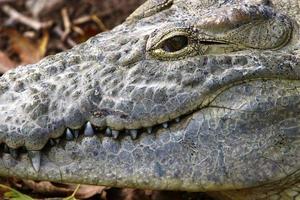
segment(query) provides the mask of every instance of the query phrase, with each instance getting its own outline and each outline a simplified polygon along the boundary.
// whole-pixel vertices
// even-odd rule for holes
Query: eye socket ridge
[[[157,59],[164,60],[178,60],[182,58],[194,56],[198,54],[204,54],[211,51],[215,51],[219,49],[226,48],[227,45],[230,45],[230,42],[228,42],[216,37],[210,36],[206,34],[201,35],[200,33],[195,34],[191,32],[187,29],[175,29],[177,30],[172,29],[171,31],[165,32],[162,34],[157,34],[151,38],[150,42],[148,43],[147,50],[152,57]]]
[[[164,51],[170,53],[174,53],[180,51],[190,45],[191,42],[190,41],[189,37],[185,35],[176,35],[174,36],[169,38],[165,40],[161,43],[160,48]],[[200,41],[196,42],[197,44],[206,46],[217,45],[224,45],[228,44],[228,43],[224,41],[210,40],[198,40]]]

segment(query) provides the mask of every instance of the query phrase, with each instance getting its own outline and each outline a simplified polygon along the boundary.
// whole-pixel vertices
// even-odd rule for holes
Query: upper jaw
[[[81,129],[89,120],[96,129],[104,130],[108,128],[114,131],[132,130],[133,135],[139,129],[148,130],[155,126],[164,124],[196,111],[208,105],[218,93],[233,85],[242,81],[273,78],[288,79],[299,79],[299,74],[296,66],[284,67],[275,63],[294,57],[289,54],[276,53],[271,51],[263,53],[242,52],[229,55],[209,56],[201,56],[171,63],[148,60],[142,60],[125,69],[109,64],[104,67],[101,62],[109,62],[103,54],[95,55],[91,52],[86,58],[84,52],[96,47],[92,40],[80,49],[80,55],[76,53],[77,49],[48,58],[35,66],[24,68],[19,68],[17,73],[13,71],[1,78],[3,87],[9,88],[1,97],[1,110],[3,116],[1,141],[14,149],[24,146],[29,150],[41,150],[51,138],[57,138],[63,135],[68,128],[76,130]],[[140,44],[141,48],[145,47],[146,39],[145,37]],[[23,73],[28,73],[27,79],[19,78]],[[269,52],[274,58],[271,64],[269,61]],[[187,74],[179,79],[176,74]],[[195,66],[188,66],[191,61],[195,62]],[[205,76],[204,72],[211,73],[210,77]],[[76,70],[80,70],[79,76],[75,75]],[[168,95],[163,100],[159,99],[164,95]],[[23,89],[16,86],[24,84]],[[135,104],[132,108],[128,109],[131,104]],[[245,57],[249,53],[254,56]],[[67,84],[59,84],[64,80]],[[144,108],[144,112],[140,112],[140,108]],[[5,119],[12,123],[4,123]],[[12,79],[17,79],[13,82],[8,83]],[[51,71],[54,65],[56,71]],[[157,71],[157,67],[163,71]],[[153,73],[152,77],[146,77]],[[165,104],[163,108],[160,104]],[[36,79],[42,75],[42,78]]]

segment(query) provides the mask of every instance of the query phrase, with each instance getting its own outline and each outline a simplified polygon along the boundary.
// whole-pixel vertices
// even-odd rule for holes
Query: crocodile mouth
[[[0,144],[0,153],[10,154],[13,158],[17,160],[21,154],[26,154],[30,157],[33,166],[36,171],[38,171],[40,166],[41,152],[45,152],[49,151],[52,147],[57,146],[64,146],[66,143],[71,141],[76,142],[80,142],[83,138],[88,137],[95,137],[95,139],[103,140],[104,137],[108,137],[116,141],[121,141],[125,138],[129,138],[133,140],[138,140],[142,134],[152,134],[155,136],[158,134],[162,134],[166,131],[182,130],[188,125],[194,114],[201,112],[201,110],[208,108],[214,108],[218,106],[211,105],[219,95],[233,87],[241,85],[248,83],[252,81],[256,81],[260,80],[265,81],[274,80],[274,79],[278,80],[278,78],[255,78],[257,79],[252,79],[240,81],[227,85],[215,91],[212,91],[210,95],[207,96],[197,108],[190,112],[183,114],[179,117],[163,123],[154,125],[150,127],[145,128],[126,130],[128,129],[118,130],[114,130],[109,127],[98,127],[93,124],[88,120],[81,128],[77,129],[65,128],[64,132],[57,138],[49,138],[47,142],[42,149],[38,150],[28,150],[24,145],[16,149],[8,146],[7,144],[3,143]],[[233,108],[226,108],[230,110],[236,110]]]
[[[60,147],[64,147],[67,143],[72,141],[77,143],[81,141],[87,137],[93,137],[98,140],[102,141],[104,137],[111,138],[115,141],[121,141],[126,138],[130,138],[132,140],[138,140],[142,134],[154,134],[155,137],[156,134],[163,133],[164,130],[171,130],[181,129],[184,125],[188,123],[194,113],[201,110],[198,110],[191,113],[186,114],[173,120],[160,124],[155,125],[150,128],[144,128],[132,130],[120,130],[122,131],[113,130],[108,127],[105,129],[95,126],[88,120],[80,129],[76,129],[66,128],[62,135],[56,138],[52,138],[48,139],[47,143],[39,150],[29,150],[24,146],[17,148],[11,148],[5,143],[0,143],[0,155],[9,154],[13,159],[21,161],[22,155],[28,155],[31,161],[32,166],[36,172],[40,172],[39,171],[41,164],[41,160],[42,154],[47,154],[52,148],[62,146]]]

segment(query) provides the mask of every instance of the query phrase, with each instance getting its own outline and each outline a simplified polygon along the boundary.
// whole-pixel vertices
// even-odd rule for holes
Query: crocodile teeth
[[[41,156],[41,155],[40,151],[30,151],[29,150],[28,155],[31,160],[32,165],[35,171],[38,172],[40,168]]]
[[[152,132],[152,127],[148,127],[147,130],[147,131],[150,135]]]
[[[137,134],[138,134],[137,130],[130,130],[130,135],[133,140],[135,140],[137,138]]]
[[[105,132],[105,135],[108,136],[112,136],[112,130],[109,128],[107,128]]]
[[[18,155],[18,153],[16,149],[9,148],[9,152],[11,156],[15,159],[17,159]]]
[[[180,118],[179,117],[175,119],[175,122],[178,123],[180,122]]]
[[[53,146],[57,143],[52,139],[50,139],[49,142],[50,146]]]
[[[60,138],[56,138],[55,140],[56,144],[59,144],[60,140]]]
[[[74,138],[74,137],[70,129],[68,128],[67,127],[66,134],[66,139],[69,140],[73,140]]]
[[[163,126],[164,128],[168,128],[168,123],[166,122],[162,124],[164,125]]]
[[[84,130],[84,135],[87,136],[93,136],[94,135],[94,131],[92,126],[90,122],[87,122],[87,123]]]
[[[79,135],[79,130],[75,130],[74,133],[74,137],[77,139]]]
[[[114,139],[117,139],[119,135],[120,132],[116,130],[114,130],[111,132]]]
[[[8,148],[7,144],[4,144],[4,153],[9,153],[9,146]]]

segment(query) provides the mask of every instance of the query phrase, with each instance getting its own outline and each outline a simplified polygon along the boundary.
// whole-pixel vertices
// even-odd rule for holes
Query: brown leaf
[[[22,180],[23,184],[22,183],[23,188],[24,186],[31,189],[34,193],[47,194],[45,195],[54,194],[58,196],[66,196],[72,194],[73,191],[71,187],[70,189],[68,185],[61,184],[57,186],[51,183],[52,182],[43,181],[39,182],[31,180]]]
[[[0,51],[0,72],[1,74],[4,73],[9,70],[15,67],[16,67],[17,64],[10,59],[4,52]]]
[[[76,188],[77,185],[69,184],[58,184],[44,181],[38,182],[30,180],[22,180],[24,185],[22,186],[25,186],[33,190],[33,193],[38,193],[44,195],[49,195],[59,197],[66,197],[69,195],[71,195]],[[101,186],[81,185],[75,196],[78,199],[85,199],[90,198],[97,194],[101,195],[106,188],[107,190],[107,187]]]
[[[47,51],[47,48],[49,40],[49,36],[48,32],[44,32],[42,39],[40,39],[39,44],[39,50],[41,57],[44,57]]]
[[[101,195],[104,191],[104,190],[108,189],[108,187],[102,186],[83,185],[81,185],[75,196],[78,199],[85,199],[90,198],[96,195],[97,194]]]
[[[38,62],[40,59],[44,57],[46,50],[49,38],[48,33],[44,33],[42,39],[36,42],[30,40],[14,30],[10,30],[9,29],[8,34],[10,41],[10,46],[11,50],[17,54],[20,58],[22,64],[29,64]]]

